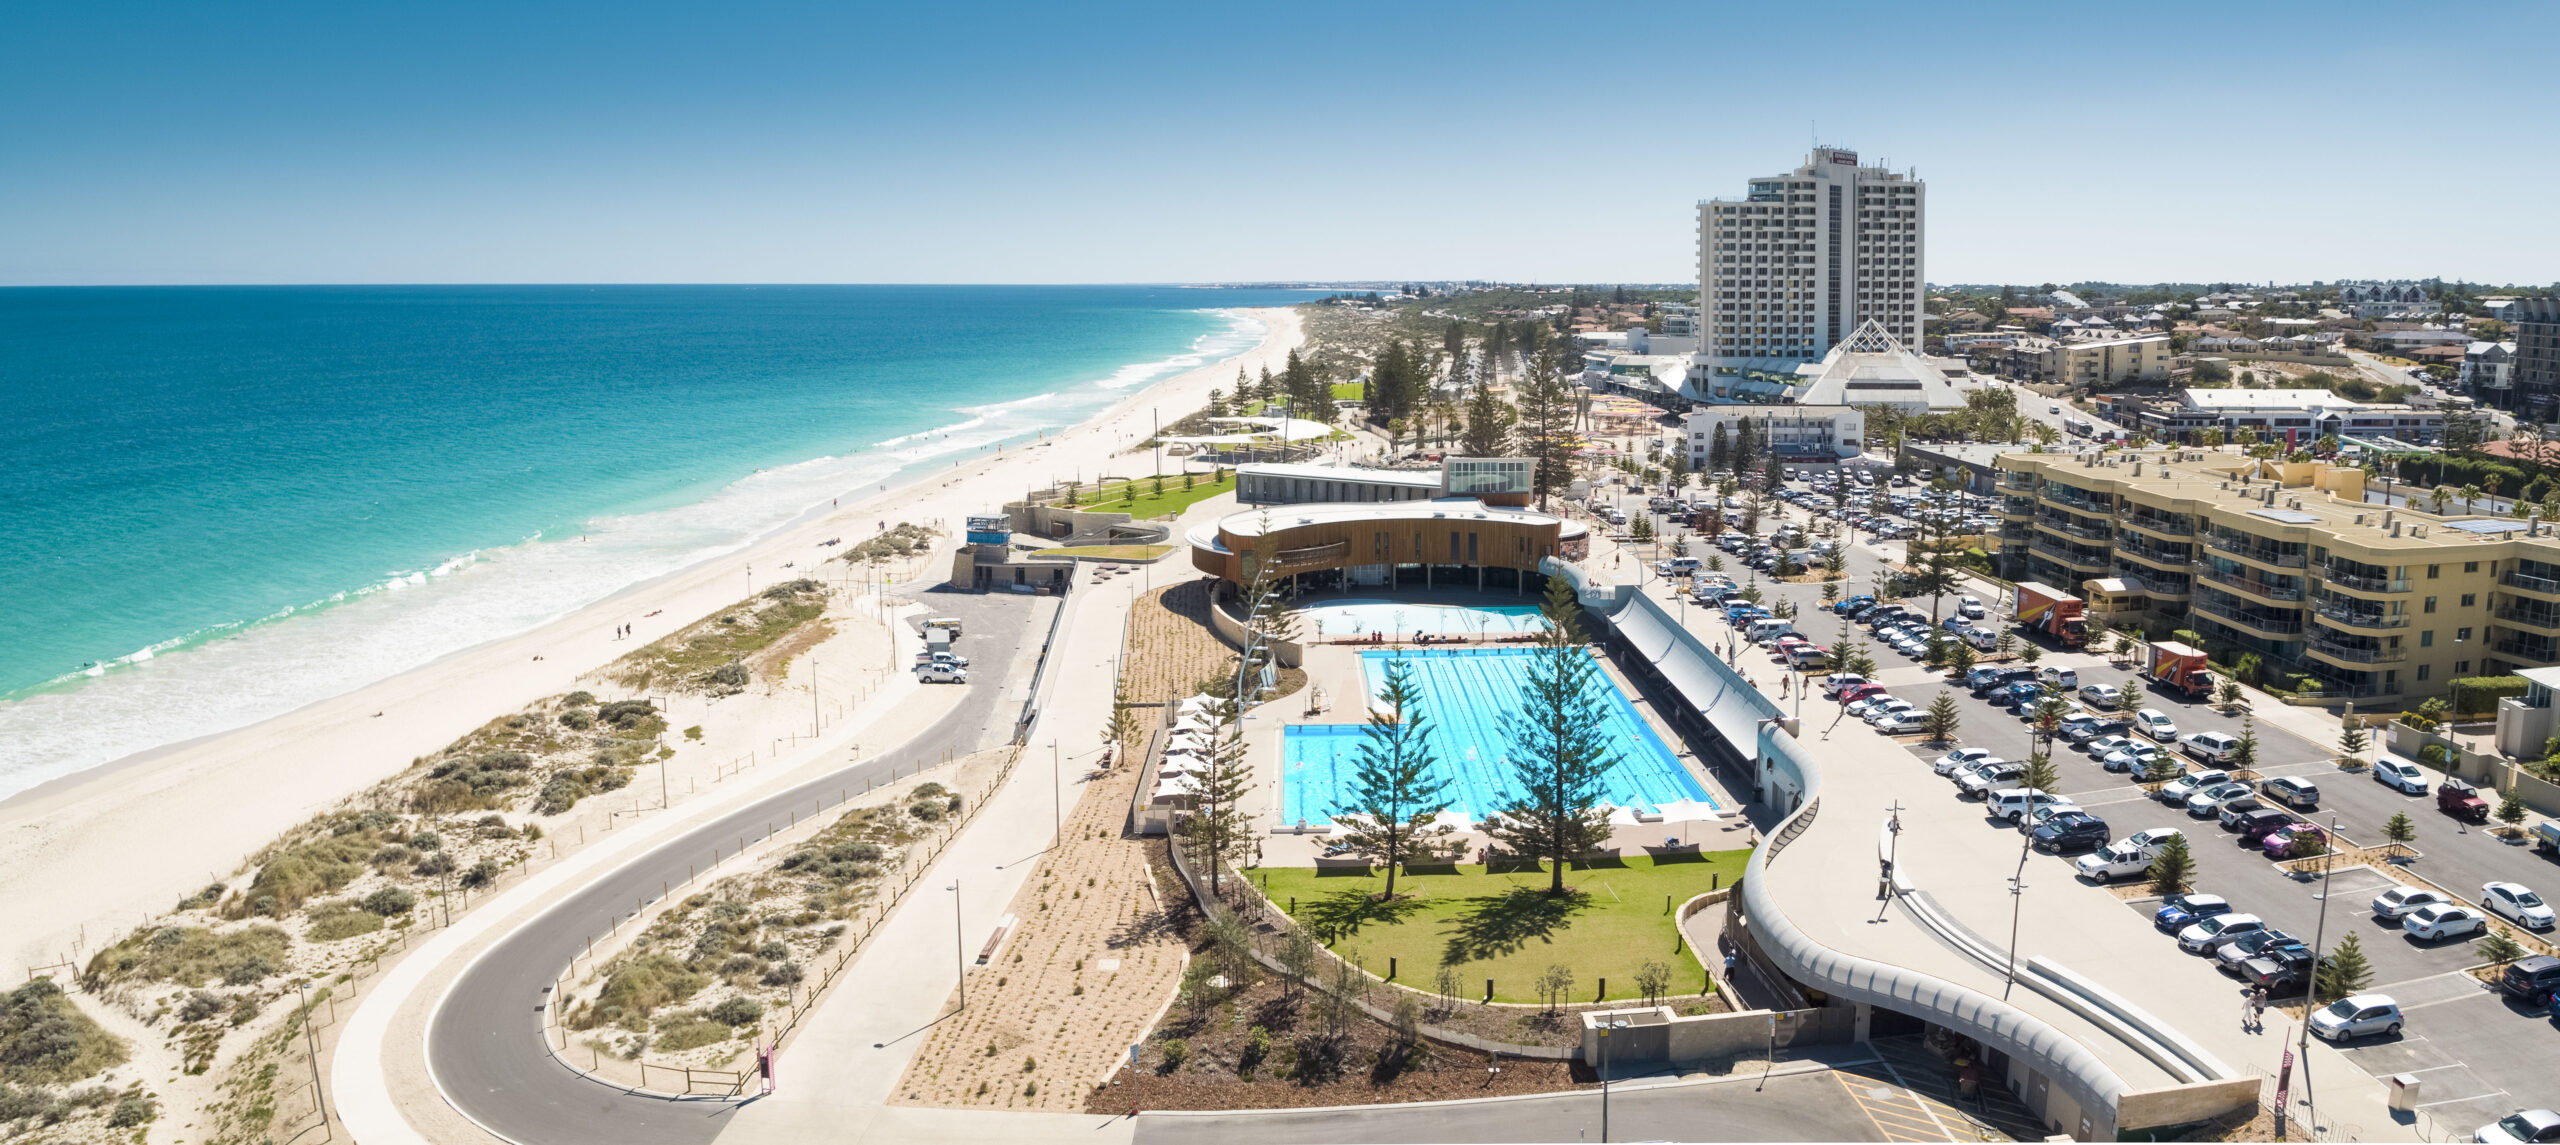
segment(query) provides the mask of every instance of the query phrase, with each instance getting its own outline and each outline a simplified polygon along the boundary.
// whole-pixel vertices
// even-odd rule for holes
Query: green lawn
[[[1336,383],[1332,385],[1332,397],[1337,401],[1365,401],[1365,383],[1353,382],[1351,383]]]
[[[1383,976],[1393,956],[1401,984],[1429,990],[1444,958],[1459,968],[1467,997],[1482,998],[1485,978],[1492,977],[1498,1001],[1539,1002],[1535,982],[1552,963],[1570,966],[1576,982],[1571,999],[1588,1002],[1604,976],[1612,999],[1632,996],[1639,965],[1657,959],[1672,967],[1674,991],[1695,993],[1703,984],[1696,957],[1679,949],[1674,917],[1667,909],[1709,889],[1713,878],[1730,887],[1749,852],[1731,849],[1658,864],[1648,855],[1568,869],[1567,885],[1578,893],[1559,900],[1545,896],[1550,874],[1524,865],[1432,867],[1409,870],[1398,879],[1399,901],[1391,907],[1372,900],[1385,881],[1379,876],[1271,866],[1251,872],[1273,902],[1286,910],[1295,896],[1294,917],[1331,941],[1332,950]]]
[[[1154,494],[1155,478],[1141,478],[1078,491],[1078,507],[1095,512],[1128,512],[1135,519],[1144,520],[1182,512],[1196,502],[1234,490],[1236,477],[1230,469],[1221,480],[1212,481],[1205,475],[1189,475],[1196,484],[1185,489],[1186,475],[1170,475],[1163,478],[1164,493]],[[1127,499],[1134,492],[1135,502]]]

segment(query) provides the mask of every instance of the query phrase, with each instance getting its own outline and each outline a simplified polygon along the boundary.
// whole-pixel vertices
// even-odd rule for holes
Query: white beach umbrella
[[[1683,798],[1659,804],[1659,813],[1663,822],[1715,821],[1723,817],[1713,805],[1690,798]]]
[[[1610,826],[1614,827],[1638,825],[1639,821],[1633,808],[1610,806],[1608,810],[1607,821]]]

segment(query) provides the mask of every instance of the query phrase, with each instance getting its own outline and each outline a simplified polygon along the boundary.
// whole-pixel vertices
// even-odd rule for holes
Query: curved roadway
[[[692,830],[578,889],[485,951],[453,982],[429,1020],[425,1053],[438,1087],[448,1102],[481,1127],[518,1145],[547,1145],[567,1141],[609,1141],[619,1145],[701,1145],[723,1130],[735,1103],[725,1099],[673,1099],[638,1093],[587,1078],[561,1064],[547,1047],[543,1014],[548,988],[602,922],[628,914],[622,904],[653,898],[647,884],[681,882],[696,868],[709,869],[716,847],[726,856],[737,838],[762,833],[768,824],[856,783],[867,783],[947,749],[957,756],[1010,740],[1014,670],[1002,677],[980,676],[954,709],[913,739],[859,763],[821,772]],[[980,624],[971,609],[972,634],[997,629],[971,642],[978,666],[1014,665],[1023,643],[1043,635],[1028,625]]]

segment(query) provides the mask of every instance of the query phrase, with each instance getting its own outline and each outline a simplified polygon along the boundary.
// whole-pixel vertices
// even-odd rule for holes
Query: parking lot
[[[2373,968],[2371,991],[2390,995],[2402,1006],[2408,1026],[2396,1037],[2365,1039],[2347,1053],[2376,1078],[2413,1072],[2424,1086],[2420,1101],[2430,1135],[2463,1134],[2520,1108],[2560,1107],[2560,1023],[2505,998],[2463,971],[2481,962],[2470,937],[2422,943],[2370,912],[2370,901],[2395,881],[2373,869],[2341,866],[2328,875],[2324,952],[2352,932]],[[2334,764],[2336,744],[2311,742],[2281,727],[2255,723],[2261,776],[2293,776],[2318,785],[2322,799],[2307,815],[2355,845],[2379,844],[2382,822],[2404,811],[2419,828],[2413,869],[2465,899],[2476,901],[2481,883],[2504,878],[2544,889],[2560,889],[2560,866],[2437,812],[2432,796],[2406,795]],[[2053,758],[2063,778],[2057,791],[2104,820],[2115,839],[2153,827],[2178,826],[2191,841],[2197,890],[2216,894],[2307,943],[2324,927],[2322,881],[2284,871],[2260,852],[2240,849],[2215,818],[2196,818],[2148,796],[2130,773],[2109,773],[2075,745],[2057,744]],[[2031,753],[2030,725],[1900,652],[1871,645],[1881,684],[1924,710],[1941,690],[1955,693],[1961,714],[1956,743],[2020,761]],[[2141,692],[2141,706],[2161,710],[2184,732],[2242,733],[2243,718],[2149,687],[2127,666],[2044,643],[2041,663],[2075,668],[2078,684],[2109,684]],[[1835,645],[1841,623],[1821,611],[1819,585],[1778,583],[1757,581],[1768,601],[1791,600],[1799,610],[1794,627],[1819,644]],[[1843,597],[1875,590],[1898,543],[1853,545]],[[1833,725],[1840,734],[1866,734],[1818,691],[1801,701],[1807,736]],[[1983,830],[2007,830],[1948,784],[1944,813],[1980,823]],[[1793,687],[1771,679],[1786,670],[1776,659],[1742,657],[1772,693]],[[1945,744],[1911,747],[1916,766],[1945,753]],[[2159,936],[2162,957],[2185,957],[2170,935]],[[2144,898],[2126,904],[2148,916],[2159,904]],[[2066,866],[2041,883],[2075,882]],[[2035,863],[2065,864],[2075,856],[2038,856]],[[2234,979],[2232,1016],[2239,1018],[2240,985]],[[2284,1036],[2290,1027],[2270,1020],[2270,1036]],[[1804,510],[1785,514],[1800,524]],[[1855,638],[1872,640],[1861,625]]]

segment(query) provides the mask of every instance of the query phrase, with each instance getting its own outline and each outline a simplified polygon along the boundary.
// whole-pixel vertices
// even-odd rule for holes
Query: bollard
[[[1664,913],[1669,914],[1673,908],[1672,895],[1666,893]]]
[[[1297,904],[1296,898],[1293,894],[1290,898],[1290,904],[1287,912],[1294,916]]]
[[[1719,889],[1720,881],[1720,872],[1711,872],[1711,891]]]
[[[1389,971],[1386,977],[1391,981],[1397,977],[1397,973],[1398,959],[1394,956],[1390,956],[1390,962]]]
[[[1489,976],[1486,980],[1485,994],[1484,1001],[1489,1004],[1492,1000],[1494,995],[1494,979]]]
[[[1595,994],[1595,1002],[1605,999],[1606,993],[1606,977],[1601,977],[1597,979],[1597,984]]]

